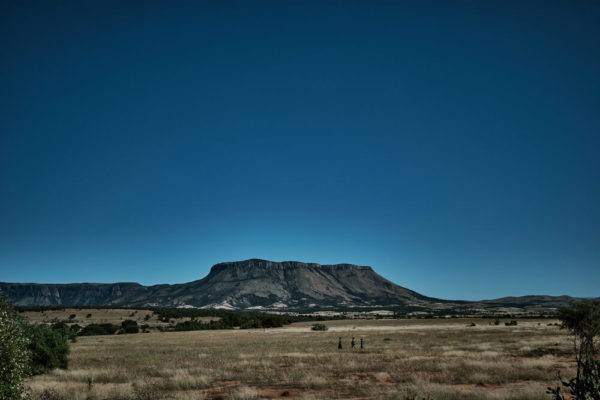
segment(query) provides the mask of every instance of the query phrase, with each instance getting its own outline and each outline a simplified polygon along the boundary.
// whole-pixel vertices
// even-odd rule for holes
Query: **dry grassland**
[[[519,320],[518,326],[488,325],[490,320],[352,320],[324,322],[331,330],[324,332],[311,332],[309,323],[298,323],[282,329],[178,332],[109,336],[83,337],[72,345],[69,371],[57,370],[29,381],[33,399],[121,399],[126,400],[181,399],[247,399],[270,398],[326,399],[331,398],[379,399],[548,399],[545,390],[547,386],[556,384],[556,372],[560,369],[564,377],[572,375],[571,343],[567,335],[556,326],[547,326],[548,320]],[[366,350],[350,349],[351,336],[365,338]],[[344,348],[338,351],[337,344],[340,334],[344,341]],[[467,326],[473,321],[478,324],[474,327]],[[94,381],[91,389],[88,384],[90,379]]]

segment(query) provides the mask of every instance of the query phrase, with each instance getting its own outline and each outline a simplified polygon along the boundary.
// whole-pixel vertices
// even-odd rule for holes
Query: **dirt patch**
[[[222,381],[216,381],[212,383],[212,385],[217,386],[229,387],[233,387],[237,386],[241,384],[241,381],[237,380],[224,380]]]
[[[357,379],[362,380],[369,379],[371,373],[367,372],[354,372],[356,373],[351,373],[350,375],[352,379]]]

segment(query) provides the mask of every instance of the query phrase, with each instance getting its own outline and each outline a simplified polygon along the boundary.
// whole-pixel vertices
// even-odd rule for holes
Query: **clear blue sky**
[[[251,258],[371,265],[386,278],[427,295],[455,299],[477,299],[529,294],[600,296],[600,3],[596,1],[264,1],[216,2],[2,1],[0,12],[0,282],[99,282],[136,281],[146,284],[186,282],[204,277],[214,263]]]

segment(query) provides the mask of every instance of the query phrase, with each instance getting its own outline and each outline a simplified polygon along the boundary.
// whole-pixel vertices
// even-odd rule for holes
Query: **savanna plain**
[[[295,323],[283,328],[252,330],[223,330],[180,332],[157,332],[122,335],[80,337],[71,347],[69,368],[34,377],[28,383],[33,400],[121,399],[126,400],[192,399],[254,399],[277,398],[322,399],[549,399],[545,388],[557,385],[557,371],[566,378],[575,374],[571,338],[550,319],[518,319],[518,325],[506,326],[503,319],[496,326],[493,319],[412,319],[408,320],[343,320],[322,322],[330,329],[326,331],[311,331],[311,323]],[[354,335],[357,348],[351,349],[350,340]],[[338,350],[338,339],[341,335],[344,347]],[[365,339],[365,348],[360,350],[360,337]]]

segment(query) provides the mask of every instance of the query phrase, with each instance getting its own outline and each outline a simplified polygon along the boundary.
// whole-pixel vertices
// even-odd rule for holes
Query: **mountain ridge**
[[[354,308],[387,308],[411,310],[458,312],[466,310],[478,310],[483,313],[498,311],[508,312],[517,310],[541,312],[545,309],[554,308],[579,299],[567,296],[530,295],[518,297],[510,296],[497,299],[477,301],[446,300],[429,297],[391,282],[380,275],[372,267],[344,263],[340,264],[324,264],[289,261],[277,262],[255,258],[247,260],[224,262],[213,265],[206,277],[191,282],[174,284],[160,284],[145,286],[135,282],[46,284],[0,282],[0,290],[17,305],[127,306],[184,307],[270,310],[296,312],[304,310],[334,310]]]

